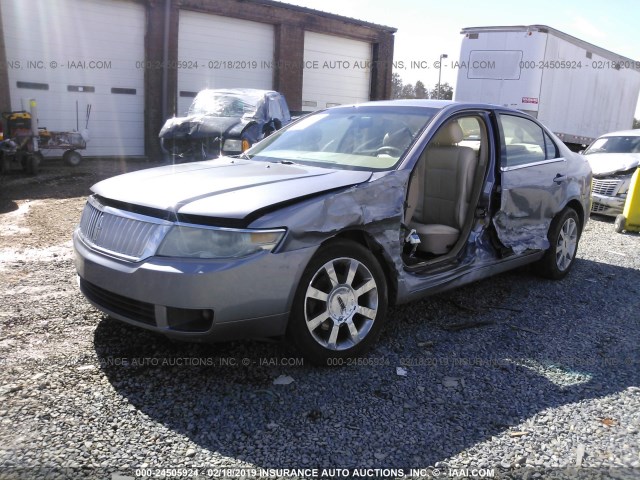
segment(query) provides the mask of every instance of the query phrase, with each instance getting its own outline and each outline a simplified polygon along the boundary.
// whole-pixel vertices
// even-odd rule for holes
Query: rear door
[[[567,180],[566,173],[567,165],[554,141],[540,125],[530,118],[509,113],[499,113],[496,115],[501,146],[500,153],[500,208],[493,220],[501,243],[516,253],[520,253],[528,249],[546,249],[549,245],[547,234],[551,221],[561,208]]]

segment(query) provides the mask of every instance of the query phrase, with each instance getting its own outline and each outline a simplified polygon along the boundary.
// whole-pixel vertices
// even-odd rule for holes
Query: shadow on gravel
[[[614,225],[616,217],[602,215],[594,214],[592,213],[590,217],[591,221],[596,221],[609,224],[612,226],[610,228],[611,232],[615,232]],[[639,236],[640,232],[628,231],[623,231],[625,232],[615,235],[624,235]]]
[[[609,223],[609,224],[613,225],[615,221],[615,217],[597,214],[592,212],[590,215],[590,219],[605,223]]]
[[[18,209],[18,207],[17,203],[11,200],[0,198],[0,214],[9,213],[14,211]]]
[[[301,360],[282,343],[235,342],[210,346],[179,343],[106,319],[100,323],[95,333],[95,350],[105,374],[115,389],[149,419],[191,439],[202,448],[265,468],[414,468],[430,466],[511,429],[543,428],[567,431],[568,423],[556,425],[541,412],[618,392],[640,384],[637,304],[627,303],[640,293],[639,271],[579,259],[570,275],[560,283],[540,280],[523,269],[405,306],[392,308],[385,331],[373,352],[353,364],[335,368],[321,368],[298,364]],[[282,374],[295,379],[289,386],[272,384]],[[207,462],[206,452],[199,452],[191,460],[195,466]],[[521,424],[535,416],[535,425],[526,428]],[[406,376],[397,375],[397,366],[406,369]],[[511,438],[515,446],[520,437]]]

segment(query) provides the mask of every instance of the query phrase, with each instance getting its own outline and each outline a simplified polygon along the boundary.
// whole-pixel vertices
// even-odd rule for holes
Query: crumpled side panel
[[[401,303],[423,296],[425,292],[464,283],[484,276],[483,272],[474,268],[478,265],[490,263],[497,257],[486,229],[489,219],[477,219],[470,233],[470,241],[457,269],[425,273],[407,271],[401,255],[404,244],[402,224],[404,217],[404,204],[410,171],[396,171],[382,174],[368,182],[333,193],[328,193],[264,215],[249,225],[250,228],[272,228],[288,224],[289,231],[282,249],[287,251],[315,247],[340,232],[353,228],[364,231],[380,248],[393,277],[396,281],[396,302]]]
[[[545,207],[543,199],[535,189],[527,190],[527,196],[523,195],[521,191],[507,190],[503,191],[500,211],[494,216],[493,221],[500,242],[507,247],[511,247],[516,255],[530,249],[539,249],[546,250],[550,247],[547,235],[551,220],[546,208],[550,208],[549,204]]]
[[[403,218],[406,189],[410,172],[406,171],[394,171],[382,174],[377,178],[365,183],[340,191],[323,195],[265,215],[251,224],[251,228],[267,228],[287,224],[290,229],[282,249],[293,250],[314,246],[342,231],[352,228],[364,229],[384,250],[384,254],[396,268],[398,272],[402,271],[403,264],[400,255],[402,249],[401,222]]]

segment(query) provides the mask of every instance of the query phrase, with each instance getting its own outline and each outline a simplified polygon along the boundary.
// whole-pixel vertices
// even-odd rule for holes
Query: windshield
[[[640,136],[614,136],[610,137],[605,137],[597,139],[584,153],[585,155],[597,153],[640,153]]]
[[[290,126],[270,136],[247,151],[248,156],[256,160],[275,162],[290,162],[335,168],[366,170],[387,170],[395,167],[417,137],[438,111],[439,109],[420,107],[374,106],[362,106],[331,109],[307,116]]]
[[[243,92],[238,92],[219,90],[203,90],[194,99],[188,111],[188,115],[207,115],[219,117],[251,117],[255,116],[257,110],[257,106],[262,97],[257,95],[250,95]]]

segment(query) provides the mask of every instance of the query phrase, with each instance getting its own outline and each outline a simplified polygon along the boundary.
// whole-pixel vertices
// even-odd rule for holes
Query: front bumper
[[[616,216],[623,212],[628,190],[630,186],[631,175],[612,175],[614,176],[594,177],[592,180],[592,201],[591,212],[609,216]]]
[[[593,213],[610,216],[616,216],[623,212],[626,196],[619,196],[613,197],[592,193],[592,201],[591,212]]]
[[[242,148],[228,148],[223,144],[222,149],[217,137],[174,138],[170,137],[164,137],[160,139],[161,150],[173,158],[186,161],[203,160],[217,158],[224,156],[238,155],[242,153]],[[228,140],[236,140],[235,137]],[[241,138],[237,140],[241,142]]]
[[[209,342],[237,339],[284,335],[294,294],[305,267],[315,251],[311,248],[275,254],[269,252],[259,253],[243,259],[212,260],[154,257],[133,263],[109,257],[92,249],[81,240],[76,232],[74,236],[75,263],[82,292],[94,306],[116,319],[178,339]]]

